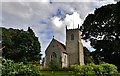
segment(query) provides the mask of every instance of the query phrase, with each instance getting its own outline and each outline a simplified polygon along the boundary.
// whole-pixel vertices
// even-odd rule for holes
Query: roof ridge
[[[57,43],[59,47],[62,51],[62,52],[66,52],[66,46],[62,43],[55,39],[54,39]]]
[[[64,44],[56,39],[53,40],[55,40],[61,44],[65,46]]]

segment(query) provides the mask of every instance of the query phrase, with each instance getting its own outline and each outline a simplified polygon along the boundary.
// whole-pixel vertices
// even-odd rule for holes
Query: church
[[[66,45],[64,45],[64,44],[60,42],[56,39],[53,37],[53,38],[48,46],[45,51],[45,59],[44,66],[49,66],[49,62],[50,64],[51,60],[55,60],[60,66],[62,68],[66,67],[70,67],[70,66],[75,64],[84,65],[84,57],[83,46],[81,40],[82,36],[81,38],[81,34],[79,26],[77,27],[79,28],[71,29],[67,29],[67,25],[66,27]]]

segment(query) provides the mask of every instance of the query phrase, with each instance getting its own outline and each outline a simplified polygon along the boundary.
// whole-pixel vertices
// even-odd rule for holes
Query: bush
[[[81,72],[81,66],[77,64],[73,65],[71,65],[70,70],[71,70],[76,74]]]
[[[14,61],[10,60],[5,60],[4,58],[2,66],[2,76],[17,76],[15,75],[20,76],[33,76],[40,75],[40,71],[39,67],[36,66],[31,64],[24,65],[23,63],[14,63]]]
[[[96,74],[102,74],[103,72],[103,67],[99,65],[95,65],[93,64],[90,66],[92,66],[95,73]]]
[[[83,75],[89,75],[87,74],[91,75],[89,74],[95,74],[94,68],[92,66],[88,65],[83,65],[82,68],[81,73],[85,74]]]
[[[77,65],[73,65],[72,64],[71,69],[75,74],[79,75],[77,74],[84,75],[91,75],[92,76],[93,74],[96,75],[106,75],[107,74],[111,75],[115,74],[113,75],[118,74],[117,67],[116,66],[112,64],[105,63],[103,64],[97,65],[93,64],[83,65],[84,66]]]
[[[2,75],[2,69],[1,71],[2,67],[2,63],[0,63],[0,76]]]
[[[61,69],[59,63],[58,64],[57,60],[53,59],[55,60],[51,60],[49,64],[49,69],[52,70],[57,70]]]
[[[107,64],[101,64],[101,65],[103,68],[103,73],[109,74],[113,74],[117,73],[117,67],[115,65],[106,63]]]
[[[19,64],[18,67],[18,74],[16,75],[22,75],[29,76],[33,76],[40,75],[40,71],[39,67],[36,66],[31,64],[23,65],[25,64]]]
[[[16,66],[16,64],[11,60],[5,60],[4,58],[2,66],[2,76],[16,76],[14,75],[18,73]]]

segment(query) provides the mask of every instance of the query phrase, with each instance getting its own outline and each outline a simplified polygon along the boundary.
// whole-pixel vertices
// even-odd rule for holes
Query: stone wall
[[[45,66],[48,66],[51,60],[51,56],[53,52],[55,52],[57,56],[56,55],[56,60],[59,65],[62,66],[61,63],[61,50],[57,45],[55,40],[54,41],[53,39],[47,48],[45,52],[46,56],[45,57]]]
[[[66,50],[68,54],[68,66],[75,64],[82,64],[83,66],[84,62],[83,51],[83,47],[81,41],[81,33],[79,29],[67,29],[66,32]],[[72,35],[74,35],[74,39],[72,39]]]

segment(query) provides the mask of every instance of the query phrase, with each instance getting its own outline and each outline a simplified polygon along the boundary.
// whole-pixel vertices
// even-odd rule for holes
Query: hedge
[[[81,74],[79,75],[86,75],[84,76],[90,75],[94,75],[92,74],[97,75],[114,75],[118,74],[117,67],[116,66],[112,64],[105,63],[103,64],[97,65],[93,64],[83,65],[82,66],[75,64],[77,65],[73,65],[70,67],[73,72],[77,75]]]
[[[5,58],[2,62],[2,76],[40,76],[40,70],[38,66],[30,64],[26,64],[26,65],[22,63],[14,63],[14,61],[10,60],[5,60]]]

